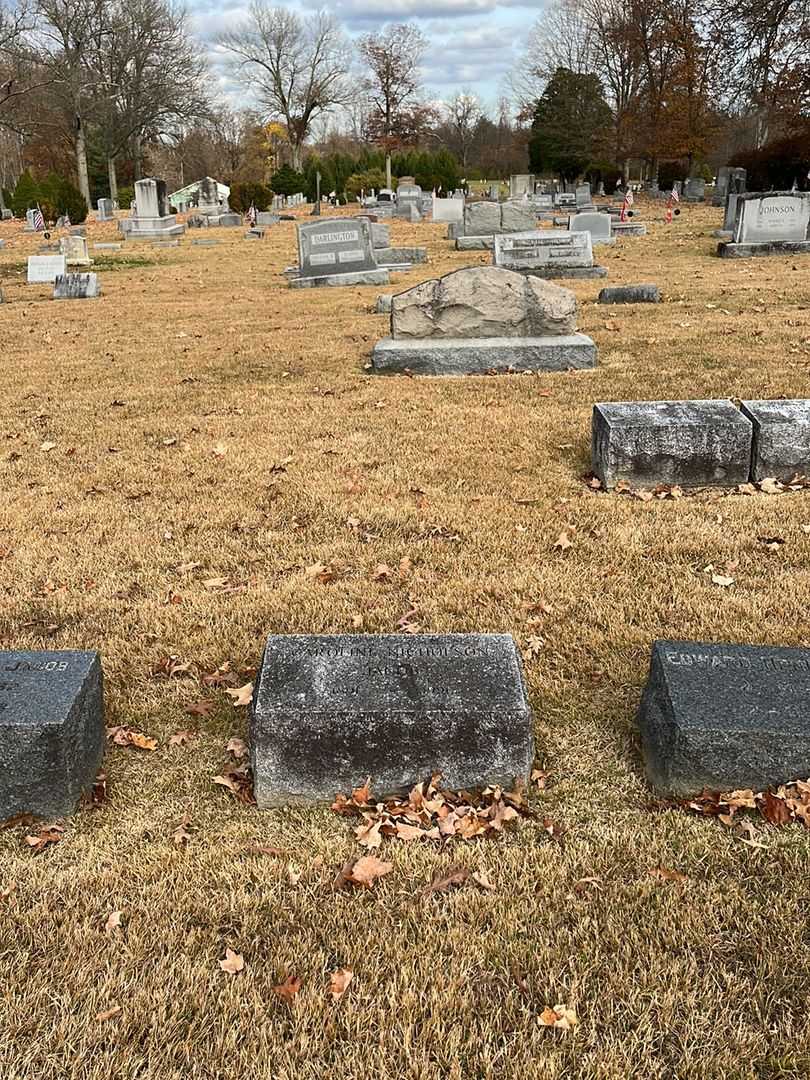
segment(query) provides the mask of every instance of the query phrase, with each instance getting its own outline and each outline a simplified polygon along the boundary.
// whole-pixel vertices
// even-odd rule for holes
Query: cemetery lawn
[[[107,746],[108,800],[67,820],[61,840],[38,853],[24,841],[39,825],[0,830],[0,1075],[6,1080],[266,1077],[275,1080],[469,1080],[494,1077],[691,1078],[797,1077],[810,1071],[807,833],[757,820],[750,845],[715,820],[655,809],[641,770],[634,718],[655,637],[791,645],[810,644],[810,495],[710,494],[644,501],[588,488],[590,415],[594,400],[809,396],[810,259],[784,257],[734,262],[713,257],[723,210],[687,207],[672,228],[654,221],[664,210],[641,204],[650,235],[596,249],[608,281],[575,282],[581,329],[598,343],[600,367],[578,373],[442,379],[370,376],[362,367],[388,320],[369,313],[379,288],[289,290],[279,273],[294,260],[294,225],[281,222],[259,244],[223,229],[218,247],[132,248],[150,263],[101,271],[102,299],[59,303],[12,271],[37,245],[3,222],[0,273],[8,304],[1,306],[0,623],[4,647],[101,649],[109,720],[157,740],[156,750]],[[256,811],[211,781],[228,767],[227,740],[246,736],[246,709],[201,678],[228,664],[237,687],[249,681],[267,633],[393,632],[406,623],[412,630],[512,632],[523,649],[545,787],[529,797],[536,815],[499,840],[437,848],[386,840],[376,854],[394,867],[369,890],[333,892],[334,875],[359,849],[349,821],[326,810]],[[396,276],[389,292],[490,256],[452,251],[441,226],[392,224],[394,244],[428,244],[430,264]],[[593,303],[602,284],[659,283],[663,305],[601,308]],[[484,874],[494,887],[421,894],[432,877],[459,865]],[[580,1023],[569,1033],[541,1025],[544,1007],[571,1007]],[[355,977],[337,1005],[329,998],[329,976],[344,967]],[[291,1004],[272,990],[290,975],[302,983]],[[88,225],[89,242],[115,240],[114,225]],[[239,974],[220,969],[227,948],[244,957]],[[169,745],[172,734],[195,732],[185,744]]]

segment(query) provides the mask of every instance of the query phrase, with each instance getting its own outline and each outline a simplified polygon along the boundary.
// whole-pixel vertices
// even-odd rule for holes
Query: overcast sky
[[[415,22],[429,39],[430,47],[423,64],[426,94],[429,99],[446,99],[461,89],[472,89],[488,105],[495,103],[522,50],[527,35],[546,0],[327,0],[296,0],[284,5],[302,13],[322,6],[332,13],[351,37],[378,30],[389,22]],[[194,0],[189,6],[192,16],[192,26],[206,45],[214,72],[224,93],[234,105],[247,104],[228,78],[225,54],[215,46],[217,35],[232,28],[244,18],[250,0]]]

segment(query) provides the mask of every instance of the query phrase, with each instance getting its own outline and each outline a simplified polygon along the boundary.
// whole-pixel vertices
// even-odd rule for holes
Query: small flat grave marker
[[[92,651],[0,651],[0,821],[22,812],[47,817],[72,813],[82,792],[92,785],[103,757],[104,740],[103,680],[99,653]]]
[[[100,290],[97,275],[93,273],[70,273],[56,277],[55,281],[53,299],[81,299],[96,298],[100,296]]]
[[[810,776],[810,650],[765,646],[715,644],[662,640],[653,644],[650,670],[638,717],[647,776],[655,789],[663,794],[685,797],[706,789],[723,792],[749,788],[755,791]]]
[[[349,790],[370,776],[373,793],[380,796],[399,793],[438,770],[447,788],[477,788],[526,780],[533,758],[532,723],[519,652],[510,634],[433,634],[429,635],[303,635],[269,636],[254,691],[251,724],[251,754],[257,802],[261,807],[331,801],[338,792]]]

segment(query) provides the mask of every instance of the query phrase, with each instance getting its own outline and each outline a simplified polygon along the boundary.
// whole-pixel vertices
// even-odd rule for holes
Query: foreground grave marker
[[[573,293],[554,284],[497,267],[469,267],[429,281],[394,296],[391,309],[391,336],[377,343],[372,354],[372,368],[380,373],[401,372],[429,375],[456,375],[515,370],[562,370],[591,367],[596,365],[596,347],[590,338],[576,332],[576,301]]]
[[[441,771],[443,786],[455,789],[526,781],[533,759],[532,715],[527,700],[520,656],[512,636],[498,634],[435,634],[427,635],[293,635],[268,638],[254,692],[251,721],[251,755],[257,803],[265,807],[329,800],[369,778],[376,796],[406,792],[416,782]]]
[[[620,482],[645,487],[664,485],[700,486],[713,485],[731,487],[748,482],[752,439],[752,422],[738,410],[730,400],[698,400],[694,401],[667,401],[598,403],[594,405],[592,425],[592,469],[604,488],[610,489]]]
[[[370,221],[362,218],[336,218],[297,225],[299,256],[299,270],[297,276],[290,276],[289,285],[296,288],[364,284],[388,284],[390,280],[388,270],[379,268],[374,255]]]
[[[810,775],[810,651],[804,649],[669,641],[654,642],[650,670],[638,717],[647,776],[655,789],[664,794],[687,797],[706,789],[723,792],[749,788],[756,791]]]
[[[0,820],[21,813],[29,813],[44,817],[71,813],[82,792],[92,785],[101,762],[104,744],[103,688],[100,658],[97,652],[64,651],[52,652],[9,651],[0,653]]]

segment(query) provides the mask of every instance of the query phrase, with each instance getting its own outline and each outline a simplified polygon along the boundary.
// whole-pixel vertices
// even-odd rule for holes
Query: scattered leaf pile
[[[338,795],[332,806],[333,811],[341,815],[358,817],[363,820],[354,830],[359,843],[370,850],[379,847],[384,837],[408,841],[423,840],[445,842],[455,839],[497,838],[508,824],[520,817],[535,816],[525,804],[522,791],[504,791],[499,787],[488,788],[479,794],[442,790],[437,786],[440,777],[437,773],[429,781],[417,784],[405,799],[395,798],[377,802],[370,793],[369,782],[353,791],[351,796]]]
[[[810,780],[799,780],[790,784],[780,786],[774,791],[769,790],[757,792],[747,789],[724,793],[705,790],[695,797],[672,804],[703,815],[717,817],[721,823],[743,833],[754,834],[753,826],[748,815],[739,815],[741,811],[755,811],[771,825],[780,826],[800,821],[810,829]]]

